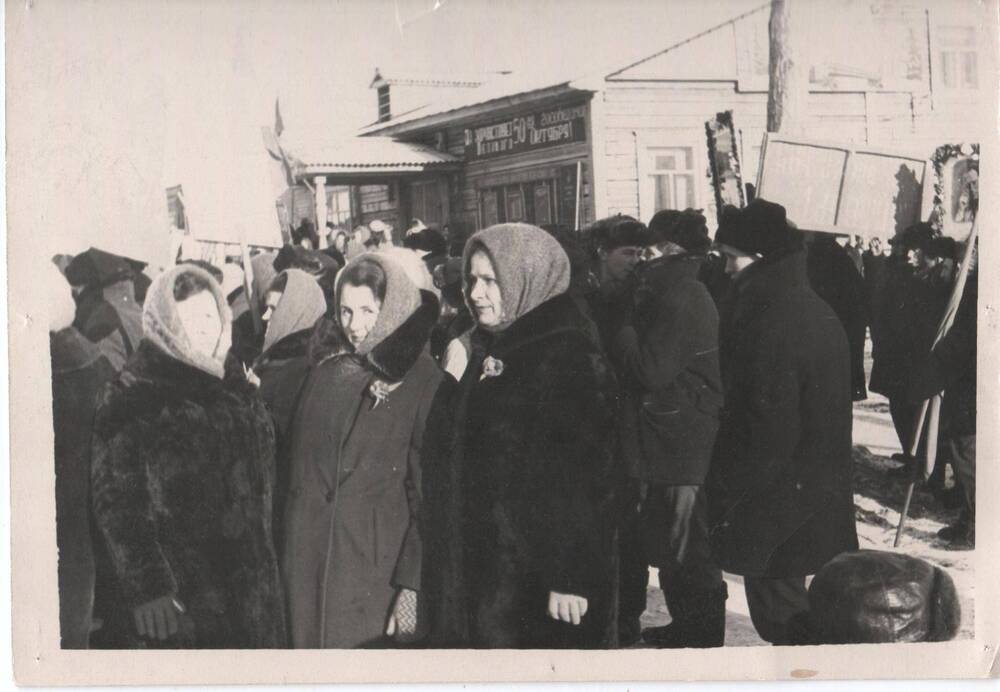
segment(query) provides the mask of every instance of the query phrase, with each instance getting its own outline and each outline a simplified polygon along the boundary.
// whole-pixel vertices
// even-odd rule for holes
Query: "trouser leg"
[[[976,439],[975,435],[967,435],[963,436],[952,436],[948,443],[950,451],[952,465],[957,479],[962,489],[966,511],[969,519],[974,522],[975,516],[975,493]]]
[[[640,632],[639,620],[646,608],[646,596],[648,581],[648,562],[644,554],[641,537],[640,516],[636,501],[629,504],[624,511],[625,515],[619,529],[619,581],[618,585],[619,603],[619,613],[618,618],[621,643],[626,646],[638,640]]]
[[[756,630],[762,639],[776,645],[795,644],[791,635],[791,624],[794,617],[800,614],[808,612],[808,595],[805,584],[805,577],[782,578],[778,579],[746,576],[744,580],[750,616]]]
[[[646,639],[661,646],[680,647],[686,646],[697,647],[720,646],[724,643],[726,589],[721,570],[712,560],[708,531],[707,510],[704,489],[700,486],[654,486],[647,497],[643,513],[644,542],[651,564],[659,569],[659,581],[673,620],[670,625],[649,632]]]

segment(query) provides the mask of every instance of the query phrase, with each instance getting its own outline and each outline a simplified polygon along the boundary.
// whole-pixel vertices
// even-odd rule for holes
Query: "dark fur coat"
[[[94,511],[116,569],[123,608],[106,626],[117,630],[121,647],[139,646],[131,616],[131,608],[172,593],[187,609],[177,636],[159,645],[171,648],[282,648],[286,642],[282,592],[271,532],[274,436],[270,418],[255,390],[239,375],[223,381],[171,358],[144,340],[120,378],[105,389],[95,424],[92,479]]]
[[[497,336],[477,332],[473,340],[473,354],[457,394],[451,465],[426,469],[427,543],[427,589],[432,608],[432,645],[495,648],[609,648],[617,645],[615,520],[612,506],[624,474],[613,453],[618,391],[611,367],[587,333],[588,325],[572,298],[562,294],[538,306]],[[553,620],[547,614],[549,591],[587,597],[589,609],[579,627]],[[503,362],[502,374],[481,378],[486,355]]]

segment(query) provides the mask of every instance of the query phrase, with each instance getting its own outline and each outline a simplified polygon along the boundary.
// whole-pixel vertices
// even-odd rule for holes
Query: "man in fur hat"
[[[849,352],[845,331],[832,309],[809,287],[801,235],[787,223],[784,207],[758,198],[744,209],[725,209],[716,238],[734,278],[731,301],[723,312],[720,333],[720,358],[725,400],[710,470],[708,488],[714,553],[722,570],[743,575],[751,619],[760,637],[776,645],[794,642],[791,624],[797,614],[809,610],[805,579],[842,551],[857,549],[852,488],[852,411]]]
[[[617,365],[625,394],[620,430],[621,443],[633,483],[638,484],[638,551],[622,555],[622,580],[644,586],[649,564],[659,568],[659,579],[672,619],[671,624],[642,632],[644,640],[662,648],[715,647],[724,644],[726,585],[711,555],[704,484],[718,427],[718,413],[722,403],[722,384],[719,370],[718,314],[710,293],[698,276],[710,245],[704,216],[693,210],[675,213],[671,223],[657,223],[646,254],[650,258],[639,270],[633,320],[617,333],[611,348],[613,362]]]

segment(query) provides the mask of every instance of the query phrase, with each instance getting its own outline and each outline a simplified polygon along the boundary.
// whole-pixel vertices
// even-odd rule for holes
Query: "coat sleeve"
[[[177,582],[159,544],[148,491],[148,479],[139,436],[129,427],[120,428],[109,437],[103,436],[102,418],[106,418],[108,412],[99,410],[92,446],[92,498],[96,521],[103,535],[127,600],[132,607],[177,592]]]
[[[714,313],[715,309],[707,292],[703,296],[692,291],[686,291],[668,300],[659,299],[655,323],[646,332],[641,339],[633,326],[626,326],[618,333],[613,348],[615,354],[630,377],[634,378],[643,389],[654,391],[669,386],[699,352],[699,345],[705,351],[717,349],[717,336],[713,340],[707,315]]]
[[[613,450],[614,423],[617,407],[617,384],[605,358],[582,345],[575,344],[552,360],[552,381],[548,382],[536,416],[541,428],[528,433],[533,437],[531,463],[539,469],[536,479],[538,495],[524,499],[531,504],[537,531],[535,538],[536,554],[544,584],[550,591],[585,596],[592,591],[592,585],[608,583],[612,558],[609,528],[617,489],[624,476],[616,466]]]
[[[416,419],[410,443],[407,474],[405,481],[406,493],[410,516],[409,523],[400,553],[395,566],[392,581],[393,586],[417,591],[421,590],[423,545],[421,530],[421,507],[423,503],[423,460],[429,424],[433,428],[434,420],[428,421],[437,398],[433,395],[424,398]],[[438,375],[438,385],[435,390],[439,390],[442,377]],[[429,450],[433,445],[426,445]]]

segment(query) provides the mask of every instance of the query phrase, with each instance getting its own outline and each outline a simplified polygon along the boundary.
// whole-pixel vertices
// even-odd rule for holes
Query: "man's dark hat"
[[[693,209],[688,209],[684,211],[670,210],[661,210],[652,217],[649,224],[649,244],[656,244],[669,242],[677,245],[692,253],[706,253],[711,244],[708,234],[705,217],[700,211]]]
[[[86,251],[75,256],[66,267],[65,275],[71,286],[107,286],[122,280],[131,279],[142,272],[147,264],[141,262],[110,253],[91,247]]]
[[[446,254],[448,249],[447,241],[441,233],[433,228],[425,228],[420,231],[406,236],[403,241],[403,246],[412,250],[427,252],[433,255]]]
[[[435,286],[440,289],[456,286],[460,286],[462,279],[463,262],[461,257],[448,258],[448,259],[436,267],[432,273]]]
[[[724,208],[715,238],[717,244],[727,245],[751,255],[758,254],[764,257],[779,251],[795,249],[802,246],[802,235],[788,224],[785,208],[778,204],[758,198],[742,209],[730,206]]]
[[[284,245],[274,259],[273,266],[278,273],[290,268],[299,269],[317,277],[330,273],[336,273],[340,266],[333,257],[321,251],[309,250],[300,246]]]
[[[591,225],[586,231],[596,248],[609,251],[622,247],[642,247],[648,244],[649,235],[647,227],[632,216],[619,215],[600,220]]]
[[[919,222],[908,227],[901,232],[890,239],[889,243],[894,246],[898,245],[907,250],[914,249],[926,249],[931,241],[935,238],[936,234],[932,226],[926,222]]]

